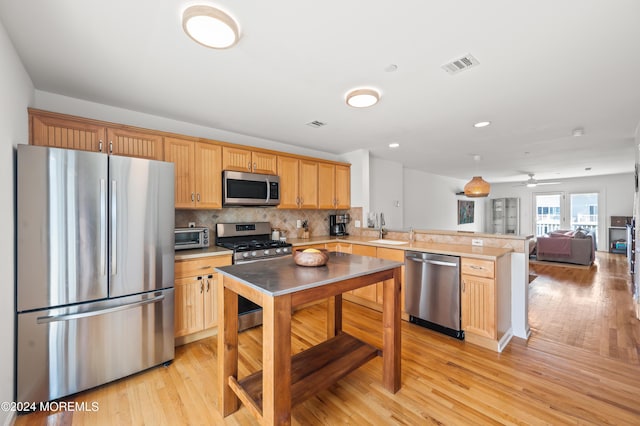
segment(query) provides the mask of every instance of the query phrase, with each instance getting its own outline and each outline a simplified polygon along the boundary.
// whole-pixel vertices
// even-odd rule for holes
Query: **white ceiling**
[[[634,135],[640,119],[640,1],[634,0],[488,0],[426,1],[332,0],[212,1],[238,20],[243,38],[232,50],[211,50],[195,43],[182,32],[180,12],[193,2],[170,0],[0,0],[0,17],[37,89],[336,154],[367,148],[375,156],[402,163],[406,167],[465,180],[477,172],[490,182],[526,180],[526,172],[534,172],[538,180],[633,171]],[[343,102],[347,90],[363,86],[377,87],[383,95],[379,104],[367,109],[352,109]],[[453,76],[442,70],[440,66],[470,52],[481,65]],[[493,121],[488,128],[476,129],[471,125],[480,119]],[[304,124],[316,119],[328,125],[316,129]],[[584,137],[570,136],[575,127],[584,127]],[[387,144],[398,142],[401,148],[390,150]],[[391,63],[398,67],[394,73],[385,70]],[[474,163],[473,154],[481,154],[481,162]]]

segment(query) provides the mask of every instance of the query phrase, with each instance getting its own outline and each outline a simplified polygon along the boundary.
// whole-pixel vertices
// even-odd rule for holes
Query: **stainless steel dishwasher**
[[[438,331],[459,339],[464,339],[464,333],[461,329],[460,290],[460,258],[456,256],[443,255],[419,252],[406,252],[405,273],[405,308],[410,317],[410,322]]]

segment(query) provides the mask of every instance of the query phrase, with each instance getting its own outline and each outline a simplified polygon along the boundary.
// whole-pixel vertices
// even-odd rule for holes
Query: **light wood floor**
[[[532,334],[530,340],[515,339],[499,354],[452,339],[408,323],[402,323],[402,389],[393,396],[383,389],[380,382],[382,367],[380,358],[374,359],[333,386],[293,409],[293,423],[299,425],[385,424],[396,425],[451,424],[606,424],[625,425],[640,424],[640,321],[633,319],[625,256],[598,253],[597,266],[589,270],[537,265],[531,271],[539,276],[530,284],[530,319]],[[36,413],[18,417],[17,425],[37,424],[110,425],[114,424],[159,425],[189,424],[194,425],[251,425],[256,423],[245,408],[223,420],[216,410],[216,341],[214,337],[177,348],[174,363],[75,396],[68,401],[99,402],[99,412]],[[297,352],[322,340],[324,336],[324,312],[319,305],[297,312],[294,318],[293,351]],[[344,328],[348,333],[381,346],[380,314],[346,302]],[[243,333],[240,338],[240,376],[260,368],[261,332],[259,328]]]

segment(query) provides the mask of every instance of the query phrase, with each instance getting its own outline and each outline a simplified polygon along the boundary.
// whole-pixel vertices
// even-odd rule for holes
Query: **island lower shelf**
[[[305,400],[323,390],[380,354],[379,349],[344,332],[330,339],[293,356],[291,362],[291,405],[293,406]],[[262,411],[262,371],[258,371],[238,381],[233,376],[229,376],[228,381],[229,386],[243,403],[249,403],[260,415]]]

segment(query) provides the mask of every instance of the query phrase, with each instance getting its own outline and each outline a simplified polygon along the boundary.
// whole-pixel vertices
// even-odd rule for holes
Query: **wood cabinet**
[[[222,164],[223,170],[233,170],[237,171],[267,174],[277,174],[277,155],[258,151],[253,151],[245,149],[225,146],[222,153],[223,157]]]
[[[175,337],[180,337],[216,327],[217,323],[217,286],[219,282],[219,274],[214,271],[214,267],[230,265],[232,256],[228,256],[215,256],[175,262]]]
[[[117,155],[157,160],[163,160],[163,137],[158,134],[139,130],[110,127],[102,123],[92,120],[33,110],[29,110],[30,126],[30,143],[34,145],[82,150]]]
[[[509,279],[510,273],[510,256],[503,256],[495,261],[462,257],[461,262],[461,310],[462,328],[465,333],[465,340],[494,350],[501,351],[503,337],[510,332],[510,309],[511,304]],[[507,336],[505,346],[511,336]]]
[[[318,208],[323,209],[350,209],[350,167],[328,163],[318,162]]]
[[[187,209],[216,209],[222,207],[221,181],[221,146],[203,142],[196,142],[188,140],[173,138],[165,138],[165,159],[175,164],[175,207]]]
[[[371,285],[353,290],[350,293],[354,296],[365,300],[374,303],[378,303],[378,290],[379,284],[373,284]],[[375,257],[377,256],[377,252],[376,247],[371,246],[359,245],[353,245],[350,253],[364,256]]]
[[[280,203],[278,208],[285,209],[311,209],[318,208],[318,162],[294,157],[282,156],[278,156],[277,161],[277,166],[280,178]]]
[[[391,249],[357,244],[353,244],[351,253],[361,255],[375,257],[399,262],[403,263],[401,277],[401,311],[404,319],[408,319],[408,315],[405,312],[404,290],[405,286],[404,278],[405,274],[404,259],[405,250],[397,249]],[[382,310],[383,292],[383,281],[369,286],[345,293],[345,299],[368,307],[380,311]]]

